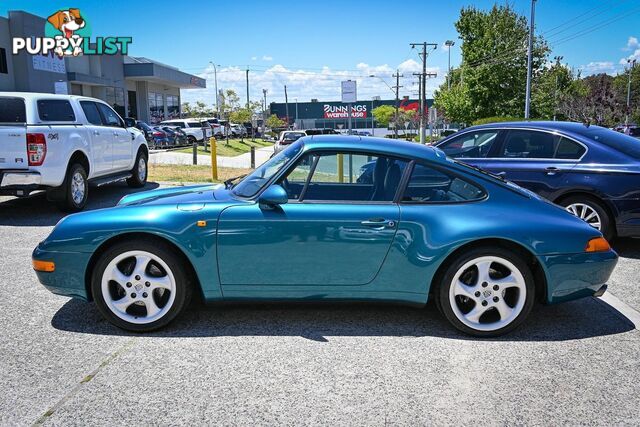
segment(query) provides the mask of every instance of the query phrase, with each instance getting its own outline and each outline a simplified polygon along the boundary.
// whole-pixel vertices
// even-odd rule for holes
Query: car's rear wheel
[[[192,145],[197,142],[196,138],[194,136],[190,135],[186,138],[188,139],[188,143],[191,145]]]
[[[532,309],[535,293],[535,286],[532,273],[527,265],[516,253],[500,248],[481,248],[468,251],[449,264],[436,294],[439,308],[452,325],[461,331],[470,335],[481,337],[497,336],[510,332],[522,323]]]
[[[571,196],[559,202],[568,212],[583,220],[593,227],[602,232],[605,238],[609,240],[613,238],[615,234],[611,219],[602,204],[593,198],[586,196]]]
[[[64,182],[61,189],[62,193],[62,198],[59,200],[58,205],[60,209],[69,212],[77,212],[82,210],[87,204],[89,188],[87,174],[85,167],[78,163],[74,163],[69,166]]]
[[[110,322],[123,329],[138,332],[151,331],[165,326],[183,311],[191,297],[191,287],[186,274],[183,270],[181,261],[169,246],[160,242],[150,242],[138,240],[113,245],[98,260],[92,279],[92,295],[101,314]]]

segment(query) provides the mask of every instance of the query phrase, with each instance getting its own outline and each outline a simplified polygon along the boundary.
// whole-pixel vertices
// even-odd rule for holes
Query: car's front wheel
[[[138,332],[151,331],[165,326],[183,311],[191,297],[191,287],[180,260],[169,246],[158,241],[134,240],[117,244],[108,249],[99,259],[93,273],[91,286],[94,299],[101,314],[110,322],[123,329]]]
[[[478,248],[464,253],[449,265],[437,292],[438,305],[446,318],[459,330],[470,335],[481,337],[496,336],[510,332],[522,323],[532,309],[535,293],[535,286],[532,273],[526,263],[516,253],[500,248]]]

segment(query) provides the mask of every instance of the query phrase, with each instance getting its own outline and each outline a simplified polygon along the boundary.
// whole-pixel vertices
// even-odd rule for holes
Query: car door
[[[574,168],[586,150],[583,145],[569,138],[553,132],[533,129],[508,129],[501,140],[494,158],[486,168],[492,172],[502,174],[509,180],[538,194],[545,197],[568,185],[569,177],[568,173]]]
[[[448,156],[484,169],[490,168],[493,162],[491,159],[503,135],[501,129],[493,129],[476,130],[468,131],[452,137],[437,145],[437,147],[444,151]]]
[[[278,181],[286,189],[290,202],[271,209],[255,204],[228,207],[221,213],[218,225],[218,265],[221,285],[225,286],[242,285],[258,285],[276,287],[285,285],[322,286],[366,285],[374,279],[382,265],[395,235],[399,218],[399,208],[394,197],[407,162],[373,154],[351,153],[320,153],[306,155],[286,176]]]
[[[113,158],[112,169],[115,171],[129,169],[133,161],[133,139],[131,133],[124,127],[124,122],[116,112],[112,108],[105,104],[101,103],[96,103],[102,115],[105,124],[109,127],[113,143]]]
[[[86,125],[89,130],[91,141],[92,165],[92,176],[97,176],[105,174],[111,171],[113,167],[113,141],[112,130],[104,121],[98,107],[98,103],[91,101],[80,101],[80,105],[86,117],[88,124]]]

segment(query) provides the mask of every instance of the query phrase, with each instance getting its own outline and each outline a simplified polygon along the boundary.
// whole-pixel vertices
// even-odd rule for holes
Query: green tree
[[[251,121],[253,113],[250,109],[244,108],[239,108],[229,114],[229,121],[242,124],[243,123]],[[241,140],[243,141],[243,136],[241,136]]]
[[[377,107],[372,110],[372,114],[376,121],[380,126],[387,127],[393,120],[395,116],[395,107],[390,105],[382,105]]]
[[[266,120],[266,124],[269,128],[273,129],[282,128],[286,125],[285,121],[277,117],[275,114],[271,114]]]
[[[436,104],[445,109],[445,115],[450,121],[467,122],[485,117],[498,116],[521,116],[524,108],[526,79],[528,24],[527,19],[516,12],[508,4],[504,6],[496,5],[489,11],[480,10],[472,6],[463,8],[455,25],[461,40],[462,63],[459,70],[451,75],[451,91],[445,82],[436,93]],[[542,37],[535,37],[532,66],[534,81],[542,71],[547,59],[549,48]],[[447,92],[456,91],[456,96]],[[456,98],[462,96],[461,100]]]

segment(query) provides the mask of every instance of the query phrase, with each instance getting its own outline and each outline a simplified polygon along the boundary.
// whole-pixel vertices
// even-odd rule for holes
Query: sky
[[[488,10],[494,3],[510,5],[519,13],[529,17],[531,0],[490,1],[432,0],[406,0],[399,2],[372,0],[335,0],[307,1],[301,0],[195,1],[77,0],[71,2],[52,0],[3,0],[0,4],[0,15],[7,16],[9,10],[22,10],[45,17],[59,9],[79,8],[92,27],[93,36],[132,36],[130,55],[147,57],[207,79],[207,89],[182,90],[182,101],[194,102],[199,100],[211,105],[215,103],[214,67],[216,63],[218,89],[235,89],[243,102],[246,98],[246,68],[249,72],[251,100],[261,100],[263,89],[267,89],[267,102],[284,101],[284,85],[290,101],[340,100],[340,80],[358,80],[358,100],[369,100],[376,96],[393,99],[394,71],[400,69],[400,95],[417,98],[417,77],[412,75],[421,68],[418,50],[408,44],[422,42],[436,43],[439,47],[430,51],[427,60],[428,70],[438,76],[427,81],[427,96],[445,80],[449,55],[444,42],[449,39],[456,42],[450,53],[452,68],[460,62],[459,40],[454,25],[462,8],[469,5]],[[627,58],[640,58],[640,0],[536,0],[535,33],[544,36],[552,49],[550,57],[563,56],[563,62],[586,75],[603,72],[614,74],[624,71]]]

